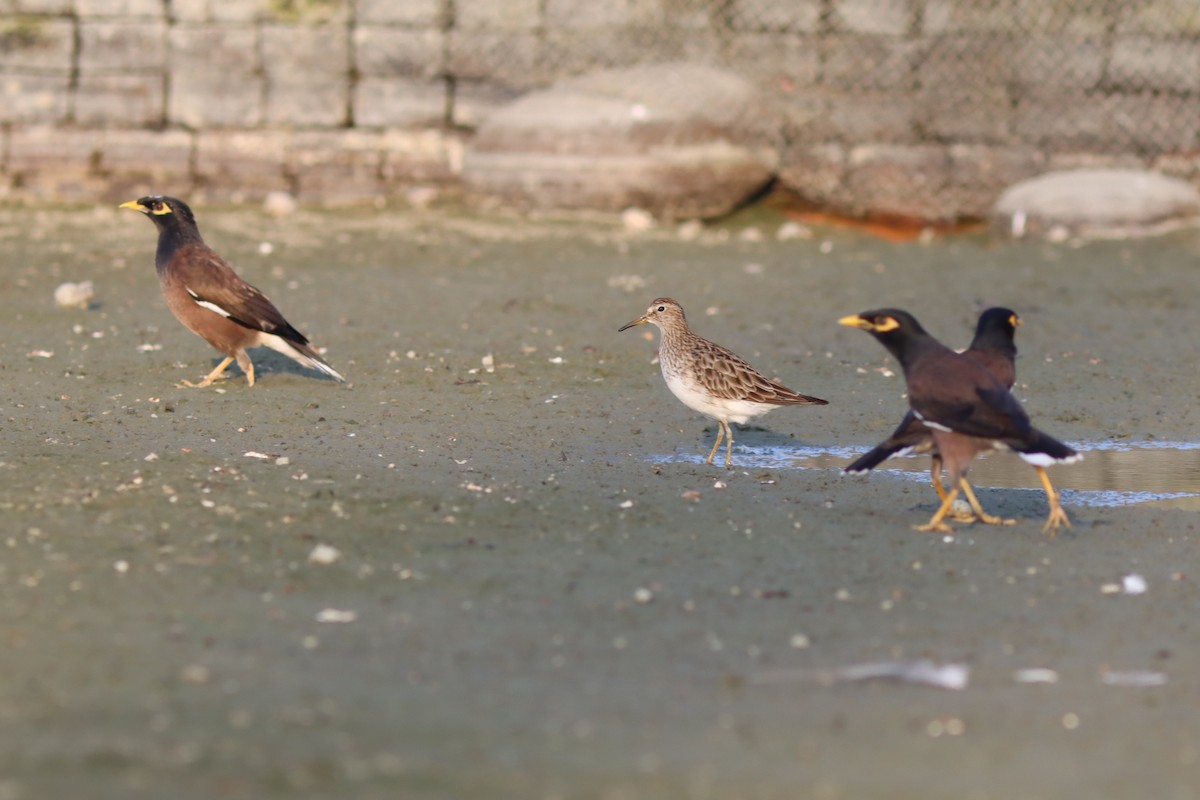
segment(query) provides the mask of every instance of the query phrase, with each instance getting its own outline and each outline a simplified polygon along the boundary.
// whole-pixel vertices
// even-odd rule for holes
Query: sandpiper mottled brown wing
[[[344,378],[309,345],[309,340],[294,328],[263,293],[237,275],[227,262],[203,241],[191,209],[180,199],[164,196],[147,196],[119,206],[142,212],[155,224],[159,234],[155,263],[162,291],[170,310],[183,325],[206,340],[227,357],[197,385],[183,380],[183,385],[201,387],[211,385],[235,359],[246,375],[248,384],[254,385],[254,366],[246,350],[256,346],[266,346],[291,358],[302,365],[344,382]]]
[[[681,305],[671,298],[658,298],[653,301],[644,315],[621,327],[619,331],[649,323],[660,329],[659,359],[665,382],[673,394],[688,407],[717,421],[719,425],[717,439],[706,461],[710,465],[724,437],[727,445],[725,467],[731,466],[732,433],[729,422],[743,424],[778,407],[788,405],[826,405],[826,400],[798,393],[765,377],[733,352],[695,334],[690,328]]]

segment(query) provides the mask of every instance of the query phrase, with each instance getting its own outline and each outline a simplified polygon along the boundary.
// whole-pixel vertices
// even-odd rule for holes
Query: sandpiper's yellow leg
[[[1044,467],[1035,466],[1042,484],[1047,496],[1047,500],[1050,510],[1045,524],[1042,531],[1053,538],[1060,526],[1064,525],[1068,528],[1072,527],[1070,521],[1065,511],[1061,506],[1058,492],[1054,489]]]
[[[211,372],[199,383],[195,383],[185,380],[180,383],[179,386],[193,388],[200,388],[209,386],[215,381],[234,360],[234,356],[228,356]],[[251,375],[251,384],[253,383],[252,374]]]
[[[946,516],[949,512],[960,490],[958,486],[954,486],[947,494],[938,510],[926,525],[913,526],[915,530],[930,532],[928,531],[948,533],[954,530],[943,521]]]
[[[1016,520],[1012,519],[999,517],[987,514],[983,509],[972,488],[968,480],[964,477],[960,481],[961,486],[969,504],[974,511],[975,516],[971,520],[977,519],[985,524],[1002,525],[1010,525],[1015,524]]]
[[[732,431],[727,421],[722,421],[726,434],[727,451],[725,465],[726,468],[730,468],[732,463],[731,455],[732,443],[733,442]]]
[[[724,436],[725,431],[724,428],[724,423],[718,420],[718,435],[713,447],[706,461],[706,464],[711,465],[716,452],[720,445]]]

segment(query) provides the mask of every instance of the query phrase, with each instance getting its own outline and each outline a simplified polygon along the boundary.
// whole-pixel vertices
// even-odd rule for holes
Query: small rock
[[[56,306],[63,308],[73,308],[88,309],[94,296],[94,289],[93,282],[89,280],[77,283],[69,282],[62,283],[55,289],[54,298]]]
[[[994,206],[992,220],[996,232],[1018,238],[1028,235],[1050,237],[1060,240],[1072,235],[1103,237],[1142,235],[1166,230],[1200,214],[1200,191],[1185,181],[1150,171],[1130,169],[1079,169],[1052,172],[1017,183],[1006,190]]]
[[[776,231],[775,238],[779,241],[808,240],[813,238],[813,232],[805,226],[793,221],[789,221],[780,226]]]
[[[335,563],[341,559],[342,554],[337,548],[323,544],[318,544],[313,548],[308,557],[309,564],[328,565]]]
[[[649,212],[640,208],[626,208],[621,215],[622,222],[626,230],[634,233],[647,231],[655,226],[655,221],[653,215]]]
[[[1122,578],[1122,588],[1124,594],[1137,595],[1145,593],[1148,587],[1147,583],[1144,577],[1138,574],[1128,574]]]
[[[198,685],[203,685],[209,683],[211,676],[211,672],[207,667],[197,664],[193,664],[184,667],[180,673],[180,677],[183,682]]]
[[[263,211],[273,217],[280,218],[288,216],[296,212],[298,205],[296,198],[287,192],[277,191],[271,191],[265,198],[263,204]]]
[[[412,207],[416,209],[426,209],[433,205],[439,198],[440,194],[438,188],[427,186],[409,188],[404,194],[406,202]]]

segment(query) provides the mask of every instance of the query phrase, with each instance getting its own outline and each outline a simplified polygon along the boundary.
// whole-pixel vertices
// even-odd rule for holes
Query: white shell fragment
[[[1146,593],[1148,586],[1144,577],[1138,574],[1128,574],[1122,578],[1122,589],[1124,594],[1136,595]]]
[[[1015,682],[1027,684],[1054,684],[1059,682],[1059,673],[1053,669],[1045,668],[1026,668],[1017,670],[1014,675]]]
[[[335,563],[340,560],[342,556],[341,551],[332,546],[318,543],[308,555],[308,561],[310,564],[323,565],[329,565]]]
[[[928,660],[921,660],[912,662],[886,662],[855,665],[839,669],[835,674],[839,681],[856,681],[882,679],[889,679],[921,684],[952,690],[962,690],[967,687],[969,676],[969,667],[964,664],[938,664]]]
[[[327,608],[317,613],[316,618],[316,622],[327,623],[351,623],[357,621],[357,612],[352,610],[342,610]]]
[[[1161,672],[1144,670],[1121,671],[1101,670],[1099,678],[1104,685],[1140,688],[1161,686],[1167,683],[1167,675]]]
[[[925,685],[948,690],[964,690],[968,686],[970,668],[966,665],[954,663],[940,664],[927,660],[908,662],[881,662],[852,665],[831,670],[801,671],[784,671],[761,674],[755,677],[752,682],[758,684],[768,684],[811,681],[828,684],[874,680],[892,680]]]
[[[87,309],[94,296],[94,289],[93,282],[89,280],[77,283],[71,282],[66,282],[60,285],[55,289],[54,296],[56,306],[63,308],[74,308]]]

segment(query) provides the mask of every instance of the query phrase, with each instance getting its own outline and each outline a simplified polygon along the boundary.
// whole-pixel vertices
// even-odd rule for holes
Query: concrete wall
[[[304,202],[334,203],[393,196],[416,184],[453,185],[470,133],[498,104],[569,75],[636,62],[694,60],[728,69],[761,84],[788,111],[783,176],[816,201],[854,210],[916,211],[932,217],[976,212],[1008,182],[1053,166],[1091,161],[1156,166],[1195,181],[1200,117],[1200,10],[1185,2],[1018,0],[0,0],[0,197],[91,201],[118,199],[141,190],[249,201],[277,188],[297,193]]]

